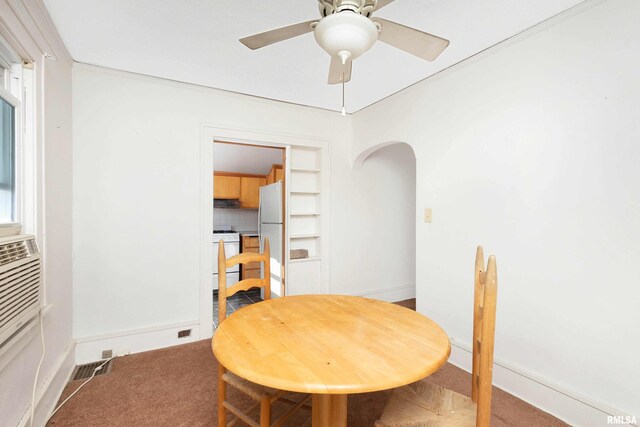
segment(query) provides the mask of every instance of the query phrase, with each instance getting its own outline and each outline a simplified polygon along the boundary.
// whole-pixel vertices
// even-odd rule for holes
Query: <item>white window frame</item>
[[[24,225],[25,201],[24,193],[25,189],[25,181],[24,148],[26,125],[33,119],[32,114],[27,114],[25,103],[27,96],[32,96],[33,90],[33,77],[31,73],[25,80],[21,58],[1,34],[0,36],[0,66],[3,70],[0,86],[0,97],[15,108],[15,137],[15,156],[14,160],[15,186],[15,202],[14,223],[0,223],[0,236],[19,233]]]
[[[0,236],[5,235],[17,234],[21,230],[22,214],[22,205],[23,201],[22,194],[22,187],[23,183],[22,174],[22,136],[23,132],[22,123],[23,110],[21,101],[9,91],[4,88],[0,87],[0,98],[14,107],[15,111],[15,129],[14,133],[15,141],[14,140],[15,148],[14,166],[15,180],[15,203],[14,222],[4,223],[0,223]],[[9,73],[11,81],[14,77],[10,71]],[[5,69],[5,72],[10,70]]]

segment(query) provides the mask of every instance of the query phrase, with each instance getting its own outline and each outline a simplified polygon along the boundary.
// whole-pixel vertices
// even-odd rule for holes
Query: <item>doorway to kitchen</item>
[[[217,257],[220,241],[224,242],[226,258],[242,252],[263,252],[265,239],[269,238],[271,258],[271,279],[272,295],[277,297],[285,294],[285,225],[286,148],[280,147],[236,143],[216,140],[213,145],[212,195],[213,194],[213,277],[213,317],[214,329],[217,325],[218,313],[218,274]],[[241,280],[251,278],[260,278],[263,274],[260,264],[251,263],[246,265],[238,265],[227,269],[227,286],[231,286]],[[242,307],[263,300],[260,290],[254,289],[244,292],[240,292],[227,299],[227,313],[230,314]]]
[[[203,124],[201,128],[200,201],[200,258],[199,335],[202,340],[213,336],[213,310],[212,287],[214,251],[212,242],[214,225],[214,213],[212,187],[215,154],[213,145],[218,142],[229,142],[237,145],[284,149],[283,176],[285,221],[283,221],[285,238],[283,249],[286,255],[283,259],[285,295],[330,293],[331,260],[329,256],[330,226],[330,211],[331,201],[327,191],[331,182],[329,140],[314,135],[292,134],[275,131],[237,129]]]

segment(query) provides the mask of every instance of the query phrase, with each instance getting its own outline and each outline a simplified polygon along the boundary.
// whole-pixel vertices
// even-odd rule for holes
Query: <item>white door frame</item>
[[[200,232],[201,236],[200,255],[200,339],[212,338],[213,332],[213,311],[212,288],[213,261],[214,257],[212,243],[213,217],[212,188],[213,157],[214,141],[221,141],[242,144],[267,146],[285,149],[287,161],[285,167],[285,182],[290,183],[291,147],[295,146],[321,149],[324,181],[328,184],[329,168],[329,140],[306,135],[296,135],[255,130],[222,128],[206,124],[201,126],[201,148],[200,153],[201,163],[200,167],[201,171],[200,193],[201,197],[200,222]],[[286,185],[286,209],[285,248],[288,247],[289,239],[288,227],[289,217],[289,185]],[[328,218],[328,202],[324,202],[322,208],[324,217]],[[323,257],[324,271],[328,272],[328,257]],[[285,256],[285,273],[288,277],[288,262]],[[328,227],[324,226],[323,233],[328,233]],[[326,277],[322,279],[326,284]]]

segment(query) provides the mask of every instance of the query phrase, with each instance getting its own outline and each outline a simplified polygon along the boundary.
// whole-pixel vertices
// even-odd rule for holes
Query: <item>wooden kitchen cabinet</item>
[[[279,165],[279,166],[275,168],[275,178],[274,182],[282,181],[284,180],[284,176],[283,169],[282,165]]]
[[[214,191],[214,199],[224,199],[239,200],[241,209],[257,209],[259,206],[259,191],[260,187],[267,185],[267,176],[242,174],[231,172],[216,172],[213,177]],[[272,174],[274,179],[282,176],[282,169],[280,165],[280,172],[279,176],[276,170],[272,168]]]
[[[266,183],[267,185],[272,184],[278,181],[283,181],[284,178],[283,167],[282,165],[278,165],[274,164],[266,178]]]
[[[254,278],[261,278],[261,274],[260,263],[256,262],[241,265],[241,279]],[[258,253],[260,252],[259,245],[259,238],[250,236],[242,235],[241,242],[241,252],[251,252]]]
[[[216,199],[239,199],[241,195],[241,178],[238,176],[228,176],[214,175],[213,179],[214,197]]]
[[[248,177],[242,176],[240,179],[240,201],[242,208],[258,209],[259,205],[259,187],[266,185],[266,178],[262,177]]]

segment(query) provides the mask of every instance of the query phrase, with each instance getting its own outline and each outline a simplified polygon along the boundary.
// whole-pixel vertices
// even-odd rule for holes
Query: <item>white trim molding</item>
[[[76,365],[74,361],[75,342],[71,341],[60,356],[57,361],[50,374],[45,380],[41,387],[36,392],[34,421],[32,425],[45,425],[45,423],[54,409]],[[31,414],[31,406],[30,404],[25,413],[19,422],[17,427],[24,427],[29,425]]]
[[[508,362],[494,359],[493,378],[493,384],[503,390],[562,420],[571,425],[583,427],[601,427],[609,424],[609,417],[622,417],[620,419],[633,419],[632,415],[616,409],[600,402],[595,401],[574,391],[527,371]],[[470,373],[472,361],[472,351],[470,347],[451,339],[452,351],[448,362]],[[625,424],[639,426],[637,424]],[[636,420],[639,415],[635,415]]]
[[[150,327],[80,338],[76,339],[75,360],[77,364],[81,364],[101,360],[103,350],[112,350],[114,356],[125,356],[130,354],[153,350],[197,341],[200,337],[199,324],[197,320],[161,325]],[[190,336],[178,338],[178,332],[187,329],[191,329]]]
[[[42,0],[21,0],[5,1],[0,0],[0,11],[3,17],[0,21],[0,32],[12,46],[20,57],[27,60],[34,61],[42,55],[48,56],[71,64],[73,60],[62,40]],[[5,21],[5,26],[1,25],[3,20]]]
[[[371,289],[351,294],[353,295],[376,299],[389,302],[396,302],[414,298],[416,297],[416,286],[414,282],[405,284],[394,286],[377,289]]]

